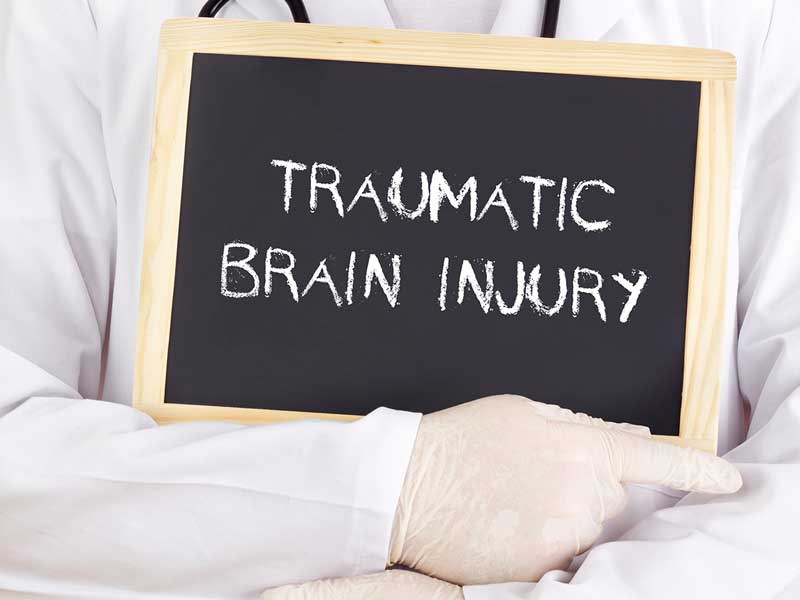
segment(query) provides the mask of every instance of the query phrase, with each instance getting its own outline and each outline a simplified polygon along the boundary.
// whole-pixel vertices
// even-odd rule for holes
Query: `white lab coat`
[[[354,424],[302,422],[253,428],[212,422],[161,426],[129,407],[158,32],[163,18],[196,14],[203,0],[101,1],[4,0],[0,10],[0,598],[248,598],[275,584],[380,570],[384,566],[393,513],[418,424],[418,415],[382,409]],[[689,495],[674,508],[675,498],[652,489],[631,488],[631,507],[607,530],[610,541],[593,549],[568,585],[569,573],[550,573],[541,583],[466,587],[467,600],[500,599],[800,598],[800,119],[800,3],[795,0],[564,0],[558,34],[562,38],[708,46],[733,51],[740,61],[725,364],[722,374],[721,450],[739,446],[728,455],[742,469],[745,487],[733,497],[713,498]],[[383,0],[306,0],[312,22],[393,27],[392,17]],[[535,36],[541,14],[541,0],[503,0],[491,32]],[[224,10],[223,16],[287,20],[288,11],[280,0],[237,0]]]

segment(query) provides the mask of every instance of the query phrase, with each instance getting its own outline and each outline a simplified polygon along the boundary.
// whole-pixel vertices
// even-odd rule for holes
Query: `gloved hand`
[[[460,587],[413,572],[397,570],[391,570],[365,576],[323,580],[297,585],[289,585],[265,591],[261,596],[262,600],[463,600],[463,595]]]
[[[462,585],[510,581],[535,581],[551,569],[563,568],[597,539],[604,521],[618,514],[625,505],[624,482],[667,485],[676,489],[709,493],[734,493],[741,485],[741,477],[734,467],[713,455],[651,440],[645,428],[610,423],[517,396],[488,397],[422,417],[394,521],[389,556],[391,564],[401,564],[437,578]]]

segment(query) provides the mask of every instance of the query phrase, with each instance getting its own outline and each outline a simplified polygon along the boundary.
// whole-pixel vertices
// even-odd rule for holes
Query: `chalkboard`
[[[699,80],[443,65],[402,64],[395,61],[201,52],[190,53],[180,197],[176,199],[177,232],[160,402],[161,407],[222,407],[303,414],[364,415],[380,405],[426,413],[495,393],[520,394],[610,420],[643,424],[659,435],[681,436],[688,362],[687,330],[696,203],[709,206],[698,157],[704,84]],[[699,323],[701,332],[715,323]]]

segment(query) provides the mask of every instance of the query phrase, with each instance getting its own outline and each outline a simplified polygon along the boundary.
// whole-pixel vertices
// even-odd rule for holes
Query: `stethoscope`
[[[560,0],[546,0],[544,15],[541,31],[541,37],[550,38],[555,38],[560,8]],[[310,23],[310,21],[303,0],[285,0],[291,12],[294,21],[298,23]],[[198,15],[200,17],[214,17],[229,0],[207,0],[201,9]]]

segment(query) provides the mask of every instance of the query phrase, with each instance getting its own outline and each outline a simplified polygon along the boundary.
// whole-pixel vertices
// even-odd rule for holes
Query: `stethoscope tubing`
[[[291,12],[294,21],[298,23],[310,23],[307,11],[304,4],[303,0],[285,0],[285,1]],[[199,12],[198,17],[209,17],[213,18],[223,7],[229,0],[207,0]]]

